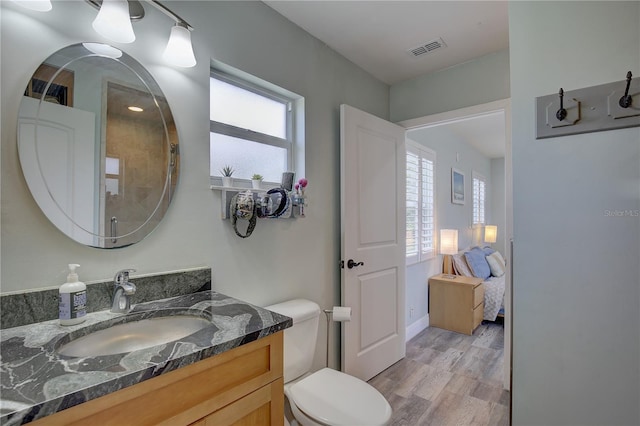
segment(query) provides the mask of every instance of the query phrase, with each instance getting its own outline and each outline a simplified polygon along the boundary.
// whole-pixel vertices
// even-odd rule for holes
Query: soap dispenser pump
[[[67,282],[62,285],[59,290],[59,319],[61,325],[76,325],[86,320],[86,311],[87,295],[85,283],[78,281],[78,276],[75,271],[79,264],[69,264],[69,273],[67,277]]]

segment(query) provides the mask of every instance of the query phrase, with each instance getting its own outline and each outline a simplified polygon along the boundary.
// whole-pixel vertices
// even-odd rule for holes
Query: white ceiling
[[[503,158],[505,155],[505,118],[503,112],[495,112],[435,125],[445,127],[443,129],[455,137],[465,141],[472,147],[483,154],[486,158]],[[431,126],[420,129],[410,130],[408,134],[409,138],[419,141],[428,141]]]
[[[420,0],[406,1],[328,0],[262,0],[270,7],[336,51],[380,80],[390,85],[425,74],[444,69],[508,47],[508,18],[507,1],[459,1],[455,0],[443,1]],[[505,144],[504,129],[504,120],[500,121],[496,116],[487,115],[470,120],[447,124],[448,129],[490,158],[504,157]],[[443,40],[447,46],[416,57],[408,53],[412,49],[439,38]]]
[[[382,81],[391,85],[404,80],[459,64],[508,47],[508,24],[507,1],[433,1],[425,0],[403,1],[357,1],[353,0],[323,1],[313,0],[279,1],[264,0],[266,4],[294,23]],[[409,50],[440,37],[447,46],[417,57],[410,55]]]

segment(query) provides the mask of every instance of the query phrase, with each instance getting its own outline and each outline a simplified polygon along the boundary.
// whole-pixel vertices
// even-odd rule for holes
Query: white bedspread
[[[505,288],[505,274],[500,277],[491,277],[484,281],[484,320],[495,321],[496,318],[500,309],[503,305]]]

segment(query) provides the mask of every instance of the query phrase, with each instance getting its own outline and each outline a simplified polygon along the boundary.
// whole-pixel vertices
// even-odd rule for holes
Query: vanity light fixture
[[[183,67],[192,67],[196,65],[196,61],[192,46],[190,32],[188,28],[184,22],[178,22],[171,30],[169,41],[163,54],[163,58],[168,62]]]
[[[140,1],[143,1],[153,6],[175,21],[175,26],[171,28],[170,37],[164,52],[163,57],[167,62],[176,66],[188,68],[197,65],[192,45],[190,32],[194,29],[183,19],[157,0],[86,0],[90,4],[99,10],[98,14],[92,24],[95,31],[109,40],[119,43],[133,43],[136,38],[132,25],[132,21],[141,20],[145,14]],[[52,9],[52,4],[50,0],[11,0],[17,4],[27,9],[38,11],[48,11]],[[119,57],[112,54],[105,54],[106,56]]]
[[[180,67],[193,67],[197,64],[193,50],[190,32],[194,29],[186,21],[162,4],[157,0],[85,0],[90,4],[100,10],[93,24],[94,29],[103,36],[113,41],[121,43],[132,43],[135,39],[131,20],[141,20],[144,16],[144,9],[141,4],[142,1],[153,6],[175,21],[170,33],[170,37],[164,52],[163,57],[167,62]]]
[[[115,42],[122,43],[132,43],[136,38],[133,29],[129,12],[129,5],[127,0],[103,0],[97,16],[92,24],[95,31],[106,38]]]
[[[23,7],[31,10],[44,12],[48,11],[52,9],[52,5],[50,0],[12,0],[17,4]]]

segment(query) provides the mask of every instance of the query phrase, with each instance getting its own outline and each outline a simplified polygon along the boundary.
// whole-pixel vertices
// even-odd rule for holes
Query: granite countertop
[[[126,315],[112,313],[108,310],[87,314],[86,322],[73,326],[62,326],[55,320],[1,330],[0,357],[0,425],[23,424],[138,383],[275,333],[292,325],[292,320],[287,317],[213,291],[205,291],[192,294],[138,304]],[[55,353],[58,347],[74,338],[133,319],[185,314],[197,316],[211,320],[211,325],[191,335],[173,342],[122,354],[80,358],[65,357]]]

